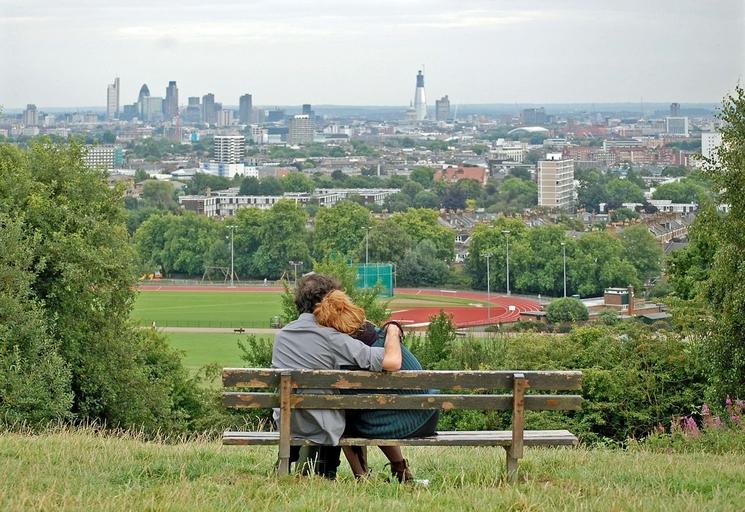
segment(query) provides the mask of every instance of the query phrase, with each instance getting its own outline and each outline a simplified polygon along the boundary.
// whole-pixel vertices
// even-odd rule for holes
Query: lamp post
[[[567,296],[567,286],[566,263],[566,244],[565,242],[561,242],[563,257],[563,278],[564,298],[568,297]]]
[[[509,260],[509,238],[510,230],[502,230],[502,233],[506,235],[506,263],[507,291],[508,296],[511,294],[510,289],[510,283]]]
[[[227,227],[231,232],[231,236],[230,238],[231,242],[230,246],[231,248],[231,252],[230,287],[233,288],[234,286],[234,274],[235,276],[234,269],[234,231],[236,227],[235,225],[228,225]]]
[[[364,226],[365,232],[366,230],[365,237],[365,267],[363,275],[363,288],[367,288],[368,265],[369,261],[369,233],[372,226]]]
[[[488,312],[488,316],[487,321],[489,322],[491,315],[491,311],[490,288],[490,258],[493,254],[493,250],[489,249],[485,251],[482,256],[486,258],[487,268],[487,294]]]
[[[288,263],[294,267],[294,282],[296,287],[297,285],[297,271],[298,267],[302,267],[304,262],[300,261],[294,261],[292,260]]]

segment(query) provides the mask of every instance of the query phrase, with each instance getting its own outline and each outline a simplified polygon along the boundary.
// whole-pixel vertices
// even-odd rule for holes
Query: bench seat
[[[512,431],[443,431],[434,436],[417,438],[399,439],[342,438],[339,443],[343,446],[354,445],[379,446],[502,446],[507,447],[512,445]],[[573,446],[578,443],[577,436],[566,430],[525,430],[523,441],[525,446],[553,446],[558,445]],[[226,431],[223,435],[223,445],[278,445],[280,438],[279,432],[250,432]],[[314,445],[311,441],[293,438],[289,444],[293,445]]]

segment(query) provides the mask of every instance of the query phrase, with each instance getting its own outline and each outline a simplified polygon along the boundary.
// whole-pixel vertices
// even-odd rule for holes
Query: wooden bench
[[[228,431],[223,434],[223,445],[279,445],[279,474],[290,473],[290,446],[314,444],[304,439],[291,438],[291,409],[390,409],[493,410],[512,411],[512,429],[508,431],[464,431],[438,432],[436,436],[402,439],[377,439],[341,438],[340,445],[457,446],[503,446],[507,453],[507,474],[509,482],[517,481],[518,459],[523,457],[524,446],[572,446],[578,443],[577,437],[567,430],[524,430],[524,410],[580,410],[582,398],[578,395],[556,394],[527,394],[526,390],[551,392],[581,389],[581,371],[403,371],[390,373],[365,371],[226,368],[223,372],[223,386],[239,390],[223,392],[223,404],[230,408],[266,408],[279,407],[281,411],[279,432],[240,432]],[[319,394],[313,389],[358,390],[358,394]],[[439,390],[434,394],[391,394],[389,390],[434,390]],[[510,394],[492,394],[496,390],[511,390]]]

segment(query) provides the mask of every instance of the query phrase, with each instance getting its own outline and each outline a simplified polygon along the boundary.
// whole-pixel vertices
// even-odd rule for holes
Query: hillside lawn
[[[281,314],[281,292],[231,291],[158,291],[149,290],[138,293],[133,312],[132,318],[141,325],[151,325],[154,321],[157,326],[204,327],[223,327],[268,328],[272,316]],[[389,302],[389,309],[396,310],[418,307],[430,307],[477,304],[485,304],[476,300],[466,298],[402,294],[395,297]]]
[[[596,449],[527,449],[521,467],[522,483],[510,486],[502,483],[504,450],[500,448],[411,448],[404,450],[418,478],[430,479],[429,487],[402,486],[385,481],[383,462],[378,450],[371,450],[372,480],[356,483],[344,463],[338,482],[296,477],[275,478],[271,472],[276,455],[276,447],[224,447],[214,440],[200,440],[176,444],[147,443],[133,436],[115,437],[95,433],[90,429],[76,429],[39,435],[9,434],[0,435],[0,510],[15,511],[50,510],[155,510],[162,511],[225,510],[371,511],[424,510],[430,512],[460,510],[564,510],[695,511],[742,510],[745,486],[745,464],[741,453],[717,455],[706,453],[657,453],[638,448],[628,450]]]
[[[183,352],[183,362],[185,367],[191,371],[195,371],[201,367],[212,364],[216,364],[222,367],[240,367],[245,366],[240,358],[241,352],[238,346],[238,340],[247,338],[245,334],[199,333],[167,333],[169,340],[172,347]]]

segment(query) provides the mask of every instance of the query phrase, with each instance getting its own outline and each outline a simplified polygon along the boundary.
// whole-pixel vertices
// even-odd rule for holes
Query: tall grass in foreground
[[[500,448],[413,448],[404,450],[418,477],[432,480],[428,488],[400,486],[385,481],[384,461],[376,450],[371,450],[374,476],[370,482],[356,483],[345,466],[338,482],[292,477],[277,479],[272,473],[276,447],[226,447],[205,438],[174,444],[147,442],[135,435],[110,436],[90,429],[63,429],[42,435],[6,434],[0,437],[0,510],[428,510],[688,510],[741,510],[745,485],[745,465],[742,452],[728,454],[656,452],[642,448],[628,450],[584,449],[527,449],[521,468],[524,481],[512,487],[502,483],[504,451]]]

